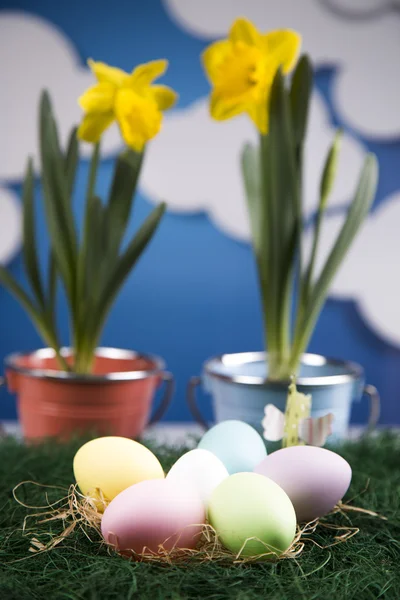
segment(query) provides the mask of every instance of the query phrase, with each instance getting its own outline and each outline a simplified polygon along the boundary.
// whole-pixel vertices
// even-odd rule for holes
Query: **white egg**
[[[219,458],[209,451],[202,449],[195,449],[188,452],[178,459],[178,460],[172,467],[167,475],[166,479],[187,485],[195,489],[206,507],[213,491],[229,474],[226,468]]]

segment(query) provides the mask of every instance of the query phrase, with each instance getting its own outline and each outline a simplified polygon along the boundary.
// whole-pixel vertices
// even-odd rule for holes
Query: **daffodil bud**
[[[323,172],[321,180],[320,191],[320,210],[324,211],[326,207],[327,201],[332,190],[336,175],[339,155],[340,151],[342,135],[342,130],[338,130],[328,153]]]

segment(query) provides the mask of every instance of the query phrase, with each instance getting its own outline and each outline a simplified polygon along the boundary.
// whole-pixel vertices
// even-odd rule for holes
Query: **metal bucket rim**
[[[255,376],[233,375],[228,375],[217,372],[211,368],[213,363],[237,365],[255,362],[263,361],[268,357],[268,353],[261,351],[259,352],[252,352],[225,354],[213,357],[207,360],[204,364],[204,372],[209,376],[231,383],[250,385],[282,387],[286,387],[291,382],[285,381],[273,381],[266,378]],[[364,375],[364,371],[361,365],[354,362],[337,359],[329,358],[319,354],[305,353],[302,357],[301,363],[308,366],[323,366],[328,365],[344,367],[348,372],[340,375],[331,375],[311,377],[300,377],[296,379],[296,385],[305,387],[314,386],[327,386],[350,383],[362,379]]]
[[[143,359],[153,363],[155,367],[147,370],[127,371],[116,371],[101,375],[85,374],[76,373],[53,369],[46,369],[22,367],[17,365],[16,361],[23,357],[36,357],[40,359],[55,358],[55,351],[51,348],[42,348],[32,352],[24,353],[13,353],[7,356],[4,361],[6,368],[20,374],[35,378],[50,380],[65,381],[76,383],[104,383],[114,381],[130,381],[144,379],[153,376],[159,375],[165,368],[165,361],[160,357],[131,350],[109,347],[100,347],[96,349],[95,355],[101,357],[119,359]],[[62,347],[61,354],[66,357],[72,354],[73,349],[69,347]]]

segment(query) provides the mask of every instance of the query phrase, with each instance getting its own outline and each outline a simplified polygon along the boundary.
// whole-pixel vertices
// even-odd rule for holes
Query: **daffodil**
[[[171,88],[163,85],[154,85],[153,81],[165,73],[168,66],[168,60],[157,60],[136,67],[130,74],[118,68],[109,66],[105,63],[89,60],[88,64],[97,80],[96,84],[88,89],[79,99],[79,103],[85,114],[78,130],[78,137],[86,142],[98,143],[103,133],[114,121],[118,122],[123,139],[128,146],[136,151],[141,152],[146,142],[156,136],[160,130],[162,122],[162,113],[173,106],[176,101],[177,95]]]
[[[280,67],[285,75],[294,68],[301,45],[301,38],[299,34],[291,30],[278,30],[263,34],[249,21],[242,18],[235,21],[231,28],[228,39],[215,42],[208,47],[203,54],[203,64],[209,79],[213,87],[210,100],[210,111],[213,118],[217,120],[225,120],[245,112],[249,115],[261,133],[265,134],[268,130],[268,100],[274,77]]]
[[[310,102],[313,86],[313,68],[306,54],[297,60],[301,42],[299,34],[290,30],[279,30],[261,34],[251,22],[239,18],[232,25],[228,38],[211,44],[203,53],[203,64],[212,86],[210,109],[213,118],[221,121],[247,112],[261,133],[258,144],[246,144],[241,155],[243,186],[247,203],[250,228],[262,302],[269,380],[285,383],[298,373],[302,358],[312,336],[317,320],[337,271],[368,213],[375,196],[378,174],[377,158],[371,154],[366,158],[353,202],[327,259],[316,276],[315,265],[318,261],[321,228],[336,172],[340,136],[336,136],[326,158],[322,173],[319,201],[310,256],[305,260],[302,254],[304,221],[303,206],[304,157]],[[286,75],[294,70],[292,81],[288,83]]]

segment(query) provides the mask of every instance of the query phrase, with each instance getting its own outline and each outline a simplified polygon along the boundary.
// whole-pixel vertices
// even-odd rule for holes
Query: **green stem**
[[[49,345],[54,349],[56,356],[57,360],[61,368],[65,371],[70,372],[71,370],[70,366],[62,355],[60,349],[60,348],[57,342],[54,342]]]
[[[91,373],[95,356],[95,351],[97,344],[93,348],[93,342],[91,342],[85,337],[81,339],[81,342],[79,351],[76,355],[75,366],[75,371],[78,373]]]
[[[322,210],[318,211],[314,234],[312,250],[311,254],[310,263],[305,275],[304,292],[304,296],[303,300],[305,304],[308,300],[310,294],[310,290],[312,283],[314,272],[316,259],[320,236],[322,222],[323,216]]]
[[[96,143],[93,148],[93,152],[90,167],[88,183],[86,198],[86,202],[95,195],[96,178],[100,153],[100,143]]]
[[[292,284],[290,274],[288,274],[288,280],[286,283],[286,289],[283,294],[283,300],[281,308],[281,312],[279,322],[279,336],[280,358],[281,363],[285,364],[290,354],[290,338],[291,322],[290,318],[291,304],[291,298]]]
[[[294,373],[297,372],[301,358],[309,343],[319,312],[315,311],[315,316],[314,318],[313,311],[307,315],[304,315],[299,326],[299,332],[300,332],[294,340],[291,356],[289,363],[289,370]]]
[[[284,296],[282,325],[286,341],[283,365],[282,366],[283,378],[291,377],[293,374],[288,368],[287,364],[290,358],[293,343],[292,332],[292,320],[291,322],[293,304],[295,301],[293,294],[294,284],[294,280],[298,275],[299,287],[297,291],[296,315],[300,304],[300,300],[302,292],[302,278],[301,278],[303,259],[302,241],[303,225],[302,203],[303,159],[303,145],[300,143],[295,160],[295,165],[294,169],[296,176],[296,180],[293,185],[295,220],[295,235],[293,251],[289,260],[290,264],[289,268],[291,272],[286,283],[286,291]]]
[[[317,319],[318,318],[313,316],[315,312],[312,306],[311,297],[314,292],[313,283],[315,266],[321,231],[322,222],[326,209],[329,197],[333,188],[336,174],[342,134],[341,129],[337,132],[327,155],[320,183],[320,197],[314,232],[312,249],[309,263],[303,278],[300,281],[300,298],[295,330],[291,364],[297,364],[300,360],[301,355],[305,350],[307,346]],[[305,319],[306,315],[310,315]]]
[[[301,357],[306,350],[310,340],[320,311],[326,298],[321,298],[317,306],[313,300],[311,292],[311,277],[308,281],[309,274],[313,273],[315,259],[314,255],[317,251],[319,237],[322,218],[319,213],[319,218],[316,227],[312,254],[309,268],[307,272],[307,279],[304,288],[307,292],[302,301],[299,307],[296,321],[296,325],[289,364],[289,369],[291,373],[296,373],[299,367]]]
[[[268,137],[264,135],[260,135],[261,173],[261,192],[262,196],[261,207],[261,217],[263,230],[268,231],[266,243],[266,247],[262,249],[265,255],[259,256],[257,261],[259,274],[260,285],[262,296],[266,345],[271,363],[268,368],[271,369],[271,364],[275,362],[275,358],[279,353],[279,343],[277,329],[276,293],[278,288],[277,281],[278,275],[276,267],[277,254],[276,223],[276,211],[272,201],[268,168],[269,164],[268,155]]]
[[[300,296],[297,311],[293,343],[292,356],[295,352],[294,348],[303,328],[303,322],[304,316],[307,311],[315,267],[316,258],[318,249],[321,230],[323,215],[323,210],[318,210],[314,232],[312,249],[309,264],[303,276],[301,276],[300,285]]]
[[[91,221],[91,200],[95,194],[96,179],[100,154],[100,142],[94,145],[90,167],[86,197],[84,223],[77,263],[76,282],[76,316],[73,320],[73,328],[74,332],[73,339],[73,346],[75,350],[75,359],[78,360],[81,353],[81,348],[83,332],[85,325],[83,321],[84,309],[86,306],[85,290],[86,286],[86,271],[87,255],[89,250],[87,242],[89,238],[89,231],[93,224]]]

